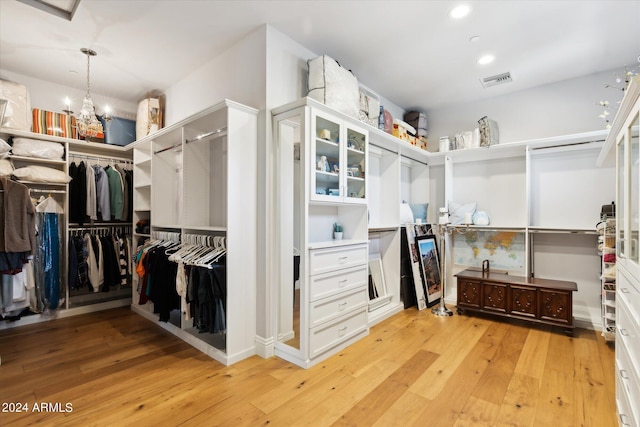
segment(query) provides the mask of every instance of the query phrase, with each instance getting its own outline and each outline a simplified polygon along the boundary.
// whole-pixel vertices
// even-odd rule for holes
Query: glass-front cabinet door
[[[616,208],[617,220],[617,253],[620,265],[624,267],[633,274],[640,274],[640,244],[639,240],[640,228],[640,143],[638,137],[640,122],[640,115],[637,109],[631,115],[618,135],[616,140],[617,164],[617,204]]]
[[[311,200],[319,201],[357,203],[366,203],[366,180],[368,132],[362,128],[346,122],[333,115],[312,109],[311,144]]]
[[[367,158],[366,154],[367,146],[367,132],[361,129],[351,125],[346,126],[347,139],[345,168],[346,166],[345,176],[346,180],[345,187],[345,197],[351,202],[357,203],[359,202],[366,203],[366,193],[365,176],[367,169]]]

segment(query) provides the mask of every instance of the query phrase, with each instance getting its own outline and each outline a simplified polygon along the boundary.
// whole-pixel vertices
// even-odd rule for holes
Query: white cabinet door
[[[345,203],[359,203],[366,204],[366,181],[368,132],[363,128],[347,123],[333,115],[313,109],[312,112],[310,169],[311,173],[311,179],[310,200]]]

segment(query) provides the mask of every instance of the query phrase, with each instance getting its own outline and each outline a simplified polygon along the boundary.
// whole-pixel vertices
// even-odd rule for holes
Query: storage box
[[[103,125],[105,137],[104,142],[111,145],[125,146],[135,141],[136,139],[136,122],[137,121],[119,117],[112,117],[108,120],[101,119]]]
[[[416,111],[411,111],[404,114],[403,120],[413,127],[416,131],[415,136],[427,136],[427,122],[425,113],[420,112]]]
[[[32,126],[32,121],[30,101],[29,95],[26,86],[5,80],[0,80],[0,99],[6,100],[4,115],[0,127],[25,131],[30,131]]]
[[[43,110],[35,108],[32,110],[33,128],[33,132],[38,133],[66,138],[78,139],[75,116]]]

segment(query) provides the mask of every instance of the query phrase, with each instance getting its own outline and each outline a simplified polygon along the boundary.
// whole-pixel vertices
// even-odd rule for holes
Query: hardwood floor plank
[[[501,405],[512,378],[525,341],[530,329],[519,325],[509,325],[505,337],[501,342],[489,366],[474,389],[473,394],[477,398]]]
[[[530,330],[515,368],[515,372],[527,376],[538,379],[542,379],[546,360],[540,355],[545,355],[548,351],[550,336],[550,328],[538,328]]]
[[[512,378],[506,393],[498,415],[495,421],[495,426],[529,426],[533,421],[535,416],[540,386],[540,380],[536,378],[521,374],[515,373]]]
[[[574,416],[575,405],[574,400],[573,377],[573,368],[567,372],[562,372],[555,369],[546,369],[540,389],[533,426],[546,427],[556,425],[564,425],[568,426],[575,425]]]
[[[425,426],[424,420],[419,419],[422,409],[428,406],[430,401],[408,390],[403,393],[373,425],[377,427],[402,426],[412,425],[417,422],[422,422]]]
[[[449,332],[447,339],[441,342],[441,350],[439,353],[442,357],[435,361],[418,379],[410,388],[413,392],[431,400],[435,399],[441,392],[446,384],[475,345],[481,338],[488,328],[488,323],[474,322],[469,322],[472,326],[463,330],[458,334],[452,334]]]
[[[338,426],[359,425],[370,425],[376,422],[383,414],[390,407],[406,392],[408,388],[440,355],[419,349],[412,357],[367,395],[363,398],[337,421],[334,425]]]
[[[465,406],[462,408],[461,413],[453,425],[455,427],[484,427],[482,426],[491,427],[496,426],[495,422],[500,410],[500,405],[470,396]]]

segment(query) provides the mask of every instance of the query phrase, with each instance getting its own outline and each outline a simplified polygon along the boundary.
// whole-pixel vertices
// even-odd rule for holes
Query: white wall
[[[603,109],[595,104],[602,100],[608,100],[613,106],[622,96],[622,92],[604,87],[605,83],[614,84],[613,73],[619,69],[606,72],[589,75],[476,102],[426,111],[429,127],[429,151],[437,151],[438,140],[440,136],[452,136],[456,133],[477,127],[477,120],[486,115],[498,122],[501,143],[511,142],[605,129],[605,123],[598,117]]]
[[[60,113],[67,107],[64,103],[65,97],[69,97],[71,101],[71,110],[75,112],[75,116],[79,112],[83,99],[86,93],[86,87],[76,88],[61,85],[24,75],[0,69],[0,78],[25,85],[29,93],[31,108],[36,108]],[[129,102],[124,101],[99,93],[94,93],[92,90],[91,95],[99,114],[103,112],[105,104],[110,106],[113,115],[130,119],[134,119],[137,111],[137,105]],[[86,81],[82,80],[79,87]]]
[[[170,87],[166,89],[165,125],[169,125],[220,102],[226,98],[254,108],[264,108],[266,91],[265,84],[265,32],[263,27],[251,33],[234,45],[202,66],[198,68]]]

